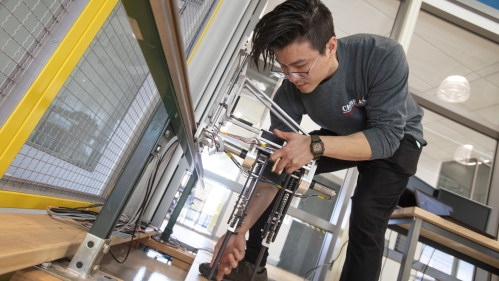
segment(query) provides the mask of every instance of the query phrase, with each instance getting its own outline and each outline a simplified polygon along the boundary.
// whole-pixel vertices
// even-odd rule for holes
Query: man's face
[[[313,49],[308,41],[299,43],[295,42],[281,49],[274,50],[277,62],[280,64],[282,71],[287,73],[292,72],[306,72],[304,73],[300,73],[301,78],[297,78],[290,74],[288,75],[288,79],[303,93],[311,93],[323,80],[332,76],[338,67],[338,62],[336,58],[336,38],[333,36],[326,46],[326,52],[324,55],[320,55],[319,51]]]

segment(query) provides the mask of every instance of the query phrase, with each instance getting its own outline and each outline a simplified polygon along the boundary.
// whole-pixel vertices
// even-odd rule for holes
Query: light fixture
[[[457,75],[453,75],[446,78],[440,85],[437,91],[437,96],[442,100],[452,103],[458,103],[466,101],[470,95],[470,86],[468,81],[465,77]]]
[[[453,157],[455,161],[463,165],[472,165],[477,164],[474,162],[470,163],[471,155],[472,149],[473,151],[473,146],[468,144],[466,144],[457,148],[455,152],[454,153],[454,157]]]
[[[181,181],[181,185],[182,187],[186,187],[188,181],[192,174],[191,172],[187,171],[184,174],[184,175]]]

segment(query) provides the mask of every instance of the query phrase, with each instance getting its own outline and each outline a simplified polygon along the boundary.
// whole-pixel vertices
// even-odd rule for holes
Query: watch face
[[[322,151],[322,147],[320,143],[314,143],[313,146],[313,151],[316,152],[320,152]]]

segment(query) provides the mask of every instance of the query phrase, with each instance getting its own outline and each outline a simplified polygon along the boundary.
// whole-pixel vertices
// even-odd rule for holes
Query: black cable
[[[429,259],[427,263],[426,263],[424,268],[423,273],[421,280],[423,281],[424,279],[425,273],[426,271],[429,266],[430,260],[431,262],[432,257],[435,252],[436,248],[433,248],[432,254],[431,254]]]
[[[132,234],[127,253],[124,259],[122,260],[124,261],[119,261],[114,254],[111,249],[110,247],[109,250],[109,251],[112,256],[116,262],[121,263],[119,264],[123,264],[127,259],[129,255],[131,249],[132,241],[133,243],[134,234]]]
[[[159,168],[165,157],[173,146],[173,143],[162,156],[157,158],[158,160],[154,168],[149,176],[148,185],[147,183],[146,193],[142,202],[138,210],[139,215],[135,221],[134,229],[131,235],[131,240],[125,258],[121,261],[118,260],[110,248],[109,251],[116,262],[123,264],[127,259],[131,250],[133,239],[138,227],[139,227],[142,220],[143,213],[144,213],[151,196],[153,188]],[[130,218],[131,221],[135,218]]]
[[[348,239],[342,246],[340,250],[340,251],[337,256],[332,262],[323,264],[315,267],[311,269],[304,274],[304,281],[307,280],[308,277],[306,276],[311,275],[319,268],[327,265],[329,266],[333,266],[335,261],[338,259],[342,252],[345,246],[349,241]]]

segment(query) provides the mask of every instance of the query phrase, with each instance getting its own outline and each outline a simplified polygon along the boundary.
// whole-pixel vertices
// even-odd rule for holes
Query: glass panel
[[[457,275],[456,277],[460,280],[467,281],[471,281],[473,280],[474,272],[474,266],[471,264],[464,261],[459,261],[459,263]]]
[[[276,240],[269,249],[269,254],[267,262],[296,275],[298,280],[307,277],[317,265],[322,246],[326,237],[327,232],[293,217],[286,215]]]
[[[201,233],[211,235],[217,222],[221,212],[231,192],[224,187],[214,182],[205,179],[204,184],[205,188],[200,188],[196,185],[191,192],[179,216],[177,221],[185,226],[193,229]]]
[[[448,119],[430,110],[424,109],[425,113],[423,120],[424,138],[429,144],[423,148],[417,171],[416,176],[434,187],[442,187],[451,190],[468,197],[475,178],[475,188],[477,196],[481,201],[488,191],[488,184],[491,170],[489,166],[493,161],[497,142],[493,139]],[[462,149],[464,145],[471,145],[469,155],[463,158]],[[478,162],[479,172],[475,174],[475,168]]]
[[[438,88],[444,79],[453,75],[463,76],[470,82],[470,97],[465,101],[451,105],[494,124],[499,124],[499,82],[499,44],[493,42],[426,12],[420,11],[407,56],[410,68],[409,85],[431,96],[437,96]],[[444,188],[482,203],[487,202],[491,169],[490,166],[494,159],[497,142],[492,139],[429,110],[425,109],[425,115],[423,119],[424,137],[429,144],[423,148],[416,176],[436,188]],[[433,255],[429,265],[439,270],[466,280],[472,280],[471,275],[474,269],[472,265],[459,261],[452,262],[453,257],[437,251],[433,254],[427,252],[431,247],[425,246],[423,254],[428,259]],[[418,278],[423,278],[424,274],[418,273]],[[423,280],[434,280],[425,276]],[[448,102],[441,100],[443,105]]]

